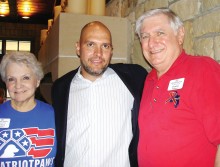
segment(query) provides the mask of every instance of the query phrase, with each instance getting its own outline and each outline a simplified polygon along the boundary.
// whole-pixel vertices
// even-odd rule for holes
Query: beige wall
[[[135,22],[139,16],[148,10],[155,8],[163,7],[167,7],[171,9],[180,16],[184,23],[186,31],[186,35],[184,44],[184,48],[186,52],[192,54],[207,55],[220,62],[220,4],[220,0],[111,0],[107,5],[106,11],[107,15],[115,17],[125,17],[129,19],[132,24],[132,28],[131,57],[132,63],[140,64],[144,66],[150,70],[149,66],[144,61],[140,46],[139,41],[137,37],[134,32]]]

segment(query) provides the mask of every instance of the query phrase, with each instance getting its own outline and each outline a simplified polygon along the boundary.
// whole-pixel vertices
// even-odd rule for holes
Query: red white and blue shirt
[[[54,119],[54,110],[50,105],[37,100],[37,105],[33,110],[26,112],[19,112],[15,110],[11,107],[10,100],[0,105],[0,166],[9,167],[54,167],[54,160],[56,152],[55,122]]]

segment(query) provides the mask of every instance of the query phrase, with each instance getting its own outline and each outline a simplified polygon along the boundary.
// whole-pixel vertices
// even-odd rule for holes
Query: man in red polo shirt
[[[220,140],[220,66],[217,62],[209,57],[203,56],[195,56],[189,55],[183,50],[184,32],[183,22],[173,12],[168,9],[154,9],[145,13],[137,20],[136,27],[136,31],[139,35],[143,53],[147,61],[152,65],[153,69],[147,77],[144,88],[140,108],[139,119],[140,135],[138,147],[138,162],[140,167],[212,167],[216,167],[220,165],[220,152],[219,148]]]

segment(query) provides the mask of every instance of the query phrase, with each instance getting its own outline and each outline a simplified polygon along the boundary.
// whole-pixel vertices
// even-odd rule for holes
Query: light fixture
[[[8,0],[0,0],[0,16],[3,17],[7,16],[10,12],[9,11],[9,7]]]
[[[18,4],[17,5],[19,15],[23,17],[21,18],[28,19],[29,19],[32,14],[31,7],[31,2],[27,0],[23,1],[20,0]]]
[[[31,17],[27,16],[22,16],[23,19],[29,19]]]

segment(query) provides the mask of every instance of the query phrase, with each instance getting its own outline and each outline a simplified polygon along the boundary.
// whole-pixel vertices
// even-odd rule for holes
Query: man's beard
[[[99,76],[103,74],[107,68],[108,66],[107,65],[102,68],[101,69],[97,71],[98,70],[95,71],[87,65],[82,62],[81,63],[81,64],[85,71],[89,74],[93,76]]]

